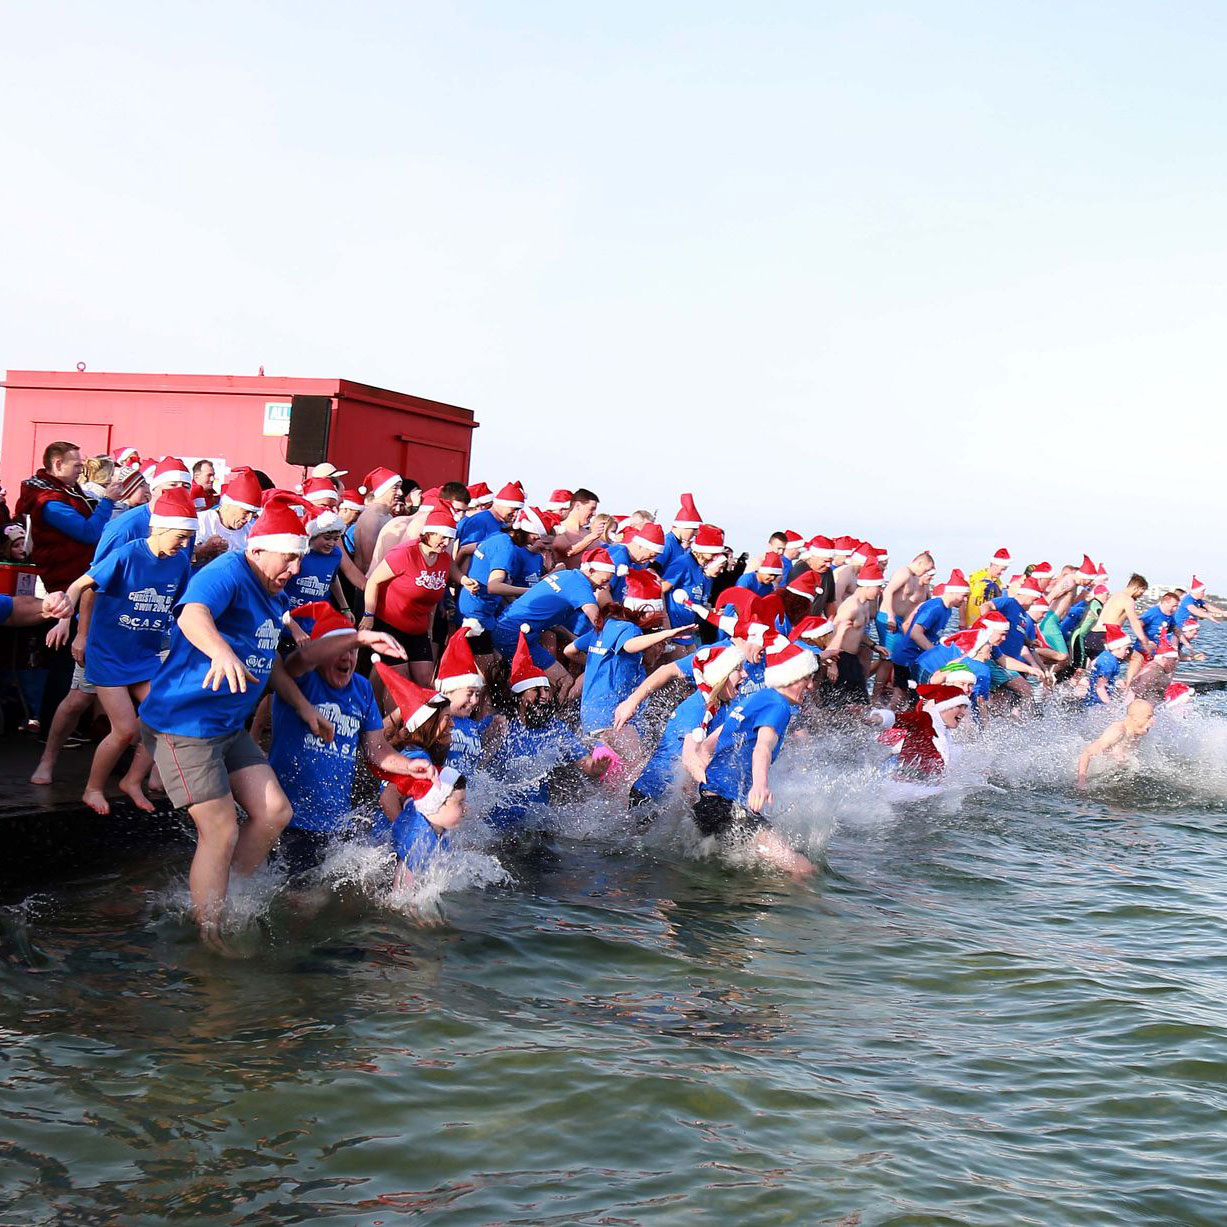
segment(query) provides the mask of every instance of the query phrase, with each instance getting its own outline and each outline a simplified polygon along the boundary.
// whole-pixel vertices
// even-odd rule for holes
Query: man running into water
[[[1145,592],[1148,586],[1146,578],[1134,572],[1123,589],[1111,594],[1103,606],[1093,629],[1085,635],[1085,651],[1087,660],[1093,660],[1104,650],[1107,627],[1111,625],[1123,627],[1127,621],[1138,641],[1138,649],[1149,655],[1153,650],[1153,644],[1136,610],[1136,602]]]
[[[832,695],[838,694],[845,702],[862,703],[868,698],[865,672],[859,654],[868,621],[885,580],[876,562],[869,562],[858,568],[854,591],[842,601],[836,613],[831,643],[821,654],[823,659],[836,658],[838,670],[837,680],[832,688]]]
[[[1110,724],[1098,738],[1086,746],[1078,760],[1077,773],[1077,785],[1080,790],[1086,790],[1089,765],[1097,757],[1104,754],[1115,763],[1123,763],[1132,757],[1140,740],[1150,729],[1153,723],[1154,711],[1152,703],[1138,699],[1130,703],[1124,718]]]
[[[935,574],[935,561],[929,552],[921,552],[908,564],[897,569],[884,589],[878,616],[879,629],[885,628],[882,644],[892,656],[903,626],[916,608],[930,596],[929,589]],[[875,688],[880,692],[885,690],[885,684]],[[881,670],[881,676],[885,680],[887,670]]]

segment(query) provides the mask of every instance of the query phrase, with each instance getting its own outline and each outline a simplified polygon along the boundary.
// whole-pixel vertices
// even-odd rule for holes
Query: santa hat
[[[255,512],[260,510],[264,491],[254,470],[247,468],[241,468],[232,472],[230,479],[220,496],[222,505],[237,506],[249,511]]]
[[[993,630],[1010,629],[1010,623],[1007,617],[999,611],[994,609],[988,609],[982,613],[980,617],[973,626],[978,629]]]
[[[1034,621],[1038,623],[1047,613],[1051,611],[1051,607],[1045,596],[1041,595],[1032,604],[1029,610],[1030,615]]]
[[[151,530],[182,530],[196,532],[198,527],[195,508],[188,491],[178,488],[173,488],[161,492],[154,501],[150,516],[149,525]]]
[[[970,584],[960,569],[953,569],[944,587],[945,593],[950,594],[967,595],[970,591]]]
[[[471,506],[482,507],[490,505],[494,500],[493,492],[485,482],[478,482],[468,486],[468,490]]]
[[[672,523],[673,528],[690,529],[698,529],[703,522],[694,502],[692,494],[682,493],[680,500],[680,507]]]
[[[785,591],[811,600],[815,597],[821,580],[817,573],[807,569],[788,581],[785,587]]]
[[[494,502],[515,508],[522,508],[526,502],[525,491],[519,481],[506,484],[494,497]]]
[[[718,613],[705,605],[692,599],[685,589],[674,589],[674,601],[731,638],[761,641],[772,628],[754,618],[752,614],[744,616],[738,612],[731,601],[723,608],[735,611]],[[749,590],[729,589],[730,593]]]
[[[938,583],[931,588],[930,593],[930,597],[940,597],[945,593],[947,586],[943,583]]]
[[[1191,701],[1194,692],[1189,686],[1179,683],[1172,683],[1164,690],[1164,703],[1170,707],[1180,707],[1186,705]]]
[[[399,777],[396,786],[400,795],[412,798],[415,808],[419,813],[428,818],[438,812],[459,786],[464,776],[454,768],[446,766],[439,770],[433,779],[428,777],[405,775]],[[408,783],[403,788],[399,780],[404,780]]]
[[[374,498],[380,498],[401,482],[401,476],[387,468],[381,466],[373,469],[367,474],[359,488],[359,494],[369,494]]]
[[[641,526],[630,540],[628,544],[651,550],[655,553],[661,552],[664,547],[664,532],[661,526],[654,522],[648,522]]]
[[[857,538],[847,535],[843,535],[835,538],[832,544],[833,555],[848,554],[857,549],[860,543]]]
[[[946,646],[952,646],[964,656],[971,655],[982,646],[985,630],[970,628],[969,629],[954,633],[941,641]]]
[[[329,533],[342,533],[345,529],[345,523],[338,513],[330,509],[326,509],[308,522],[308,536],[312,538]]]
[[[1206,594],[1206,584],[1195,575],[1193,575],[1190,587],[1191,595],[1196,599],[1203,599]]]
[[[881,569],[874,560],[865,564],[861,569],[857,579],[857,587],[881,587],[885,585],[885,578]]]
[[[1102,600],[1107,599],[1111,594],[1110,588],[1105,584],[1099,583],[1092,590],[1092,597]]]
[[[549,499],[544,505],[544,509],[562,513],[568,510],[573,500],[573,492],[567,489],[560,488],[553,491]]]
[[[461,627],[450,636],[439,661],[436,677],[436,686],[440,692],[447,693],[453,690],[468,687],[479,688],[485,686],[485,680],[476,663],[468,639],[469,627]]]
[[[1098,565],[1096,573],[1098,577],[1099,577],[1106,582],[1108,573],[1105,564],[1101,562]]]
[[[1046,580],[1051,578],[1053,574],[1053,566],[1047,561],[1033,565],[1030,572],[1031,578],[1041,581]]]
[[[1041,597],[1043,593],[1038,584],[1032,577],[1028,576],[1023,581],[1018,593],[1019,596],[1031,596],[1037,598]]]
[[[310,477],[303,486],[303,496],[309,501],[316,504],[336,506],[339,502],[339,497],[336,487],[330,479],[322,477]]]
[[[1081,564],[1078,567],[1076,573],[1076,579],[1084,583],[1089,581],[1095,577],[1096,573],[1096,564],[1090,560],[1088,555],[1084,554]]]
[[[328,603],[321,601],[298,607],[290,613],[297,619],[314,619],[314,624],[310,633],[311,641],[354,632],[355,628],[352,620]]]
[[[1109,624],[1105,625],[1105,648],[1110,649],[1129,644],[1129,637],[1120,625]]]
[[[691,546],[691,553],[696,554],[707,554],[714,555],[724,552],[724,534],[722,529],[710,524],[703,524],[698,528]]]
[[[705,699],[705,709],[699,726],[691,732],[691,738],[700,742],[704,740],[718,704],[714,696],[731,676],[745,661],[744,653],[734,645],[715,645],[698,650],[691,659],[692,676],[697,690]]]
[[[512,522],[512,527],[535,536],[547,535],[551,530],[547,523],[546,515],[541,510],[531,507],[522,507],[516,514]]]
[[[959,689],[953,686],[940,684],[936,685],[921,685],[916,689],[922,709],[934,713],[970,705],[970,698]]]
[[[650,571],[637,569],[629,572],[626,579],[626,587],[622,603],[625,608],[633,612],[647,612],[663,613],[663,603],[661,583],[658,577]]]
[[[151,489],[156,490],[167,484],[180,483],[189,487],[191,483],[191,475],[183,461],[171,456],[166,456],[157,462],[149,482]]]
[[[412,732],[421,726],[438,711],[449,706],[445,696],[437,691],[421,687],[389,666],[377,660],[376,669],[395,708],[399,710],[400,720],[405,730]]]
[[[1154,655],[1155,659],[1174,659],[1179,657],[1179,647],[1168,639],[1167,627],[1163,627],[1159,639],[1155,647]]]
[[[420,535],[433,534],[450,539],[456,536],[456,523],[451,511],[447,507],[438,506],[428,514],[420,529]]]
[[[343,510],[355,510],[360,511],[364,509],[365,505],[363,497],[358,491],[349,488],[345,488],[341,493],[340,508]]]
[[[518,694],[535,687],[549,687],[549,678],[533,662],[526,635],[530,628],[525,624],[520,627],[518,639],[512,662],[510,674],[510,689],[512,693]]]
[[[763,557],[755,569],[757,573],[764,573],[774,575],[783,575],[783,561],[779,553],[768,552]]]
[[[581,569],[613,575],[617,573],[617,568],[607,550],[601,547],[595,547],[585,552],[581,558]]]
[[[813,643],[831,633],[834,628],[833,623],[823,615],[809,615],[800,620],[791,630],[788,637],[792,642],[801,641],[803,647],[809,643]]]
[[[785,530],[784,534],[785,542],[785,549],[803,541],[802,536],[794,531],[790,530]]]
[[[780,635],[766,648],[764,678],[766,686],[776,688],[788,686],[813,674],[819,668],[817,656],[812,652],[796,644]]]
[[[877,550],[868,542],[861,542],[852,552],[848,562],[855,564],[859,563],[863,566],[872,563],[876,564],[877,558]]]
[[[134,466],[139,468],[141,464],[141,458],[137,449],[131,446],[117,448],[111,452],[111,457],[117,466]]]
[[[314,515],[316,508],[291,492],[282,490],[269,490],[266,495],[263,506],[251,527],[247,542],[247,548],[266,550],[288,554],[305,554],[309,547],[306,523],[306,516]]]
[[[876,557],[880,564],[886,561],[889,557],[889,548],[884,547],[874,549]]]
[[[423,492],[420,503],[414,515],[424,515],[442,506],[441,487],[435,486]],[[452,510],[449,506],[447,510]]]
[[[193,482],[189,491],[189,497],[195,510],[198,511],[206,509],[207,503],[207,492],[200,484]]]
[[[1012,559],[1008,549],[1003,547],[994,552],[990,563],[1002,566],[1008,566]]]

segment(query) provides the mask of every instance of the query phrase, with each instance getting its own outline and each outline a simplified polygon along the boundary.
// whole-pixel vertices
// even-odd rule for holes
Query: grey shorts
[[[229,796],[231,792],[229,777],[233,773],[248,767],[267,764],[267,758],[246,729],[210,738],[195,738],[156,732],[142,721],[140,727],[142,743],[153,758],[169,798],[176,807],[183,808]]]

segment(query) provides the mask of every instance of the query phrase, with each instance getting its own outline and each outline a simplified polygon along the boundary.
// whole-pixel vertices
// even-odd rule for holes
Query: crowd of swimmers
[[[930,782],[942,776],[960,741],[997,718],[1027,719],[1056,705],[1121,710],[1076,762],[1080,786],[1095,760],[1127,753],[1148,730],[1158,705],[1179,714],[1192,696],[1170,677],[1179,659],[1193,657],[1201,620],[1223,618],[1197,579],[1140,610],[1148,582],[1136,574],[1114,589],[1101,564],[1019,564],[1002,548],[970,575],[954,568],[941,583],[931,552],[891,569],[886,550],[856,537],[775,532],[755,555],[737,557],[687,493],[672,516],[602,514],[596,492],[563,488],[534,506],[518,482],[422,488],[385,467],[348,486],[345,472],[323,463],[294,490],[277,489],[255,469],[233,469],[217,491],[211,462],[143,461],[132,447],[115,452],[91,489],[83,485],[80,449],[67,442],[51,444],[3,531],[29,544],[47,595],[0,599],[0,621],[47,627],[47,645],[71,660],[72,680],[56,707],[33,783],[49,784],[66,739],[95,704],[110,724],[94,751],[84,802],[106,814],[111,775],[124,763],[117,789],[144,811],[154,787],[191,815],[198,838],[189,881],[195,917],[207,937],[218,931],[231,874],[250,875],[274,853],[294,876],[310,872],[338,840],[375,840],[395,851],[397,885],[412,883],[465,819],[470,787],[489,788],[475,809],[507,846],[535,837],[553,804],[594,787],[625,802],[643,830],[666,808],[686,804],[697,836],[751,854],[797,877],[814,867],[771,826],[773,769],[789,737],[813,738],[838,722],[876,743],[887,772]]]

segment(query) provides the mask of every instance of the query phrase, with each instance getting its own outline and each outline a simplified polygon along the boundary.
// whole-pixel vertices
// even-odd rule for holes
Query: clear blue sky
[[[557,484],[594,486],[614,511],[642,504],[671,516],[680,489],[694,489],[702,512],[750,547],[772,526],[868,536],[898,559],[931,545],[942,564],[976,565],[1000,543],[1033,560],[1104,556],[1115,576],[1136,565],[1155,579],[1182,580],[1192,568],[1227,589],[1220,529],[1224,325],[1227,321],[1225,106],[1227,7],[1204,4],[861,5],[136,3],[7,5],[0,64],[3,254],[0,258],[0,366],[103,369],[342,375],[471,406],[481,418],[472,474],[493,483],[519,476],[538,500]]]

